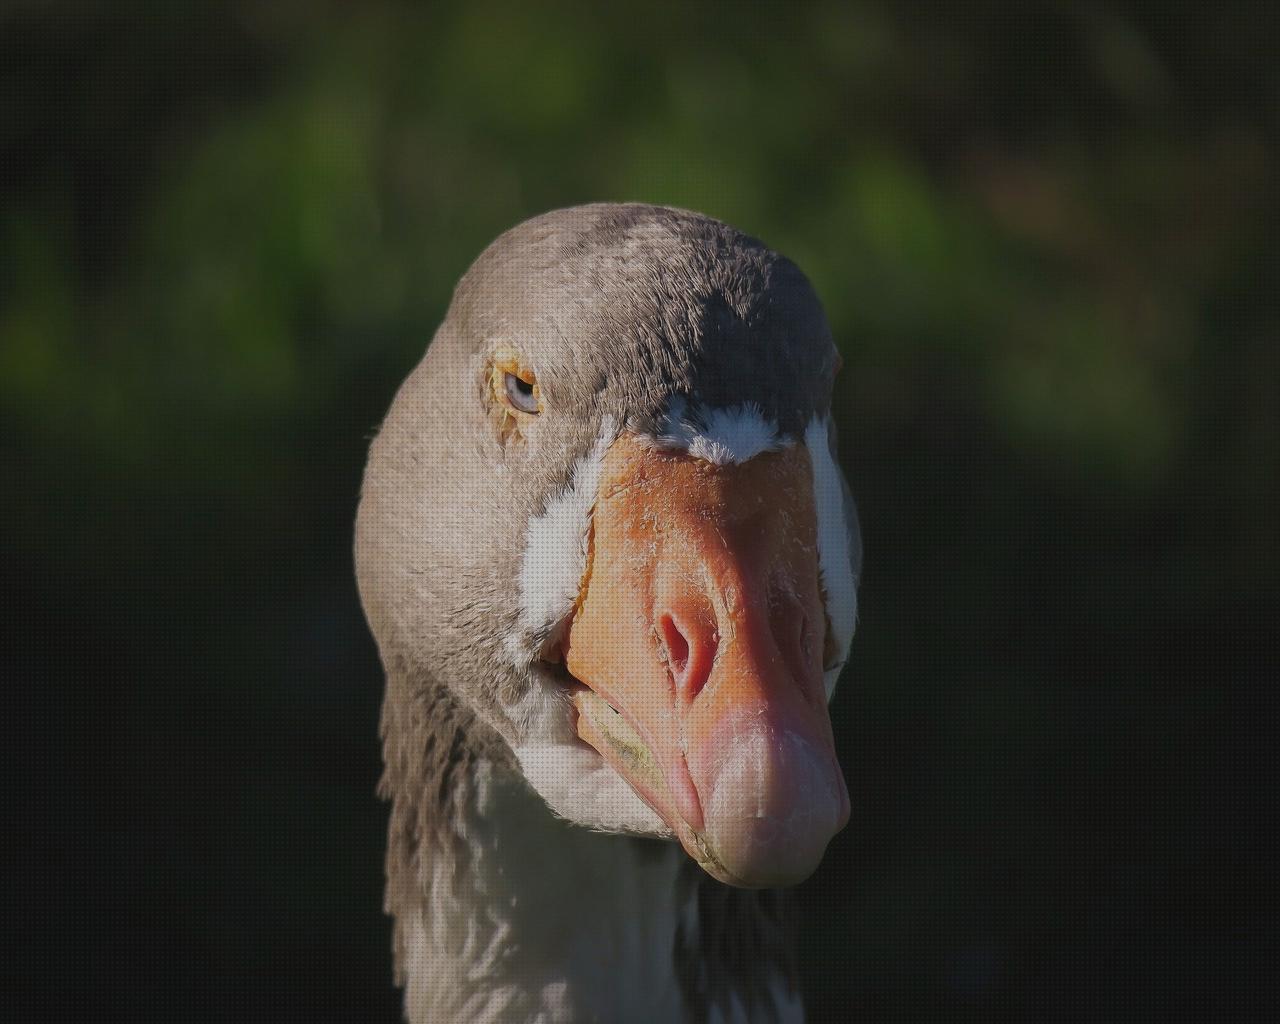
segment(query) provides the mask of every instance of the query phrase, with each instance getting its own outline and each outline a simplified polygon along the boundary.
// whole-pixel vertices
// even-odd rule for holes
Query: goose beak
[[[740,465],[715,465],[681,452],[654,450],[625,433],[606,452],[593,522],[587,577],[565,644],[565,665],[582,686],[574,693],[579,737],[596,749],[661,816],[700,866],[725,883],[746,887],[790,885],[803,880],[816,868],[830,839],[849,819],[849,798],[835,752],[822,677],[826,622],[819,578],[814,499],[809,453],[803,445],[759,455]]]

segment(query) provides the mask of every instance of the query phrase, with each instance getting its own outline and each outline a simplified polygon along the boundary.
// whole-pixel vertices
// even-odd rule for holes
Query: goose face
[[[358,517],[356,555],[362,598],[389,674],[439,679],[500,736],[527,780],[558,815],[590,828],[676,838],[704,869],[726,883],[748,887],[792,884],[809,875],[850,812],[826,706],[852,637],[860,546],[853,508],[833,457],[828,412],[837,356],[818,300],[794,265],[733,229],[700,215],[654,207],[601,205],[558,211],[518,226],[492,245],[465,276],[428,354],[402,388],[372,449]]]

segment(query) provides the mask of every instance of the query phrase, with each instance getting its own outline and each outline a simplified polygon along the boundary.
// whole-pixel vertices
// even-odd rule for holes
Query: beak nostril
[[[694,700],[706,685],[714,661],[719,640],[717,632],[694,617],[678,620],[674,614],[668,612],[661,615],[658,621],[659,638],[673,685],[678,697],[687,702]]]
[[[814,620],[805,604],[790,587],[776,587],[770,592],[769,607],[774,640],[779,655],[795,681],[810,699],[814,699],[821,682],[820,635],[815,629]]]
[[[678,682],[685,673],[688,666],[689,652],[689,643],[671,614],[664,614],[661,619],[661,638],[666,655],[668,667]]]

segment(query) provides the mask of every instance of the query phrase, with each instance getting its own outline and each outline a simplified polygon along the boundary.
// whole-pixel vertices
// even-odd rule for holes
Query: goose
[[[380,795],[390,801],[384,910],[393,918],[395,972],[408,1021],[792,1021],[804,1016],[782,888],[809,877],[851,812],[827,708],[854,632],[861,543],[854,506],[836,459],[830,404],[839,359],[822,306],[801,270],[757,240],[701,213],[641,204],[591,204],[542,214],[500,235],[464,274],[425,356],[402,384],[371,444],[355,522],[355,563],[360,598],[385,671]]]

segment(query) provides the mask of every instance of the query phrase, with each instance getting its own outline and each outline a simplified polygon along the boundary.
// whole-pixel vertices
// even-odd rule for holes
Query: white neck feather
[[[677,884],[683,855],[679,846],[591,832],[556,819],[522,780],[493,770],[486,761],[478,764],[465,820],[459,822],[461,863],[440,857],[423,866],[425,906],[406,921],[406,1015],[412,1023],[463,1020],[476,1022],[675,1021],[682,1019],[683,1007],[673,956],[680,915],[696,914],[696,890]]]

